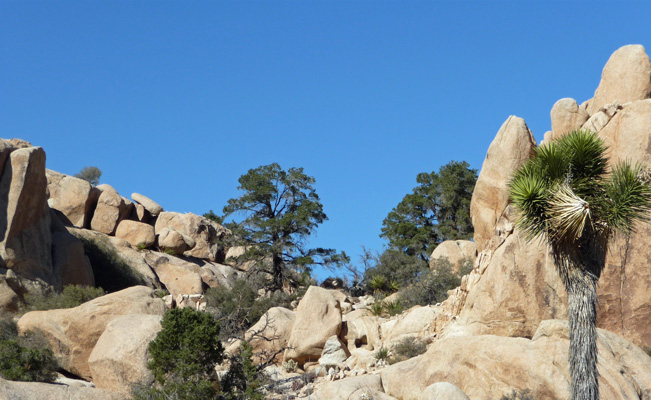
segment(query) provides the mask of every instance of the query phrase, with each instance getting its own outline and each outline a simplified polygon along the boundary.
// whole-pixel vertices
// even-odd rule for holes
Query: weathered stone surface
[[[384,393],[380,376],[376,375],[364,375],[327,383],[320,388],[313,396],[318,400],[358,400],[365,392],[371,398],[380,400],[393,399],[392,397],[388,396]]]
[[[15,291],[11,287],[7,281],[5,275],[0,275],[0,312],[14,312],[18,311],[19,303],[19,298]]]
[[[306,361],[316,362],[320,357],[328,337],[340,334],[342,317],[339,303],[330,291],[316,286],[310,286],[306,293],[298,305],[296,312],[296,319],[290,337],[287,350],[284,355],[285,360],[295,360],[301,367]]]
[[[320,357],[318,361],[321,366],[327,369],[334,367],[341,367],[350,355],[350,353],[345,344],[341,342],[337,336],[333,335],[327,339]]]
[[[460,389],[454,385],[448,382],[437,382],[427,387],[423,392],[419,399],[424,400],[470,400],[468,396]]]
[[[351,352],[356,348],[362,348],[371,351],[377,350],[382,346],[380,324],[380,319],[374,316],[366,309],[357,309],[342,316],[342,330],[339,335],[344,341]]]
[[[16,274],[29,279],[35,279],[39,278],[49,283],[57,283],[52,270],[52,260],[51,247],[52,241],[50,229],[51,217],[47,202],[46,192],[47,182],[45,174],[45,153],[41,147],[30,147],[11,151],[7,159],[0,181],[0,266],[14,270]]]
[[[0,377],[0,398],[10,400],[114,400],[122,400],[124,396],[111,391],[100,389],[64,385],[33,382],[17,382],[5,380]]]
[[[647,165],[651,165],[651,125],[651,99],[646,100],[636,101],[622,106],[622,109],[614,115],[608,124],[599,132],[599,136],[604,140],[605,145],[609,147],[609,155],[611,159],[611,163],[616,163],[623,160],[640,161]]]
[[[288,309],[280,307],[271,307],[263,316],[260,320],[245,333],[245,337],[249,342],[253,349],[253,356],[255,362],[265,361],[272,358],[277,362],[281,362],[283,355],[283,350],[287,347],[296,317],[296,313]]]
[[[114,188],[107,184],[103,184],[95,187],[101,191],[91,222],[91,229],[107,234],[113,235],[119,223],[129,216],[133,207],[133,203],[122,197],[118,193]]]
[[[484,336],[471,336],[441,339],[432,343],[425,354],[383,369],[381,373],[383,387],[386,393],[398,398],[416,398],[430,385],[437,382],[449,382],[458,387],[470,398],[498,398],[514,390],[531,389],[533,398],[543,400],[570,398],[570,380],[567,356],[569,345],[566,321],[544,321],[532,340],[488,335]],[[639,399],[651,395],[651,358],[640,349],[624,339],[608,331],[598,330],[600,386],[601,397],[605,399]]]
[[[207,262],[201,266],[201,277],[204,283],[209,287],[222,287],[231,288],[236,280],[241,278],[245,275],[243,273],[227,265],[211,262]]]
[[[230,235],[230,231],[217,223],[191,213],[184,214],[173,212],[161,212],[156,222],[155,227],[156,234],[159,234],[163,229],[168,228],[179,232],[193,239],[196,244],[193,248],[184,252],[184,255],[219,262],[223,261],[224,256],[223,252],[223,248],[220,242],[225,236]]]
[[[160,315],[149,315],[134,314],[118,317],[109,322],[90,355],[88,362],[93,383],[98,387],[128,394],[132,384],[139,382],[153,382],[153,376],[147,367],[148,357],[148,346],[162,328],[160,322],[162,318]]]
[[[587,110],[589,115],[593,115],[606,105],[616,102],[622,103],[651,98],[651,64],[643,46],[639,45],[628,45],[620,48],[611,55],[603,70],[600,82],[593,99],[589,102]]]
[[[115,234],[116,237],[123,239],[130,243],[132,246],[148,248],[154,244],[156,239],[153,226],[141,222],[129,220],[122,220],[118,225]]]
[[[564,98],[557,101],[552,108],[550,114],[551,118],[552,134],[549,140],[557,140],[565,134],[579,128],[587,121],[589,117],[585,108],[580,108],[576,101],[571,98]],[[547,137],[545,137],[545,141],[547,142]]]
[[[48,205],[59,212],[59,216],[66,225],[73,226],[79,228],[86,228],[90,227],[90,219],[95,208],[100,194],[100,191],[84,180],[66,175],[50,170],[46,170],[48,197]]]
[[[508,204],[508,184],[515,170],[532,156],[536,143],[523,119],[511,115],[501,127],[489,148],[475,187],[472,197],[470,210],[474,231],[474,240],[480,253],[487,241],[494,235],[494,227]]]
[[[156,297],[152,289],[142,286],[136,286],[97,298],[74,308],[69,309],[28,312],[18,322],[18,327],[20,334],[32,330],[37,330],[43,333],[60,365],[65,370],[86,379],[92,378],[88,363],[88,359],[99,338],[110,321],[122,315],[135,314],[144,314],[161,315],[166,311],[163,301]]]
[[[402,313],[395,319],[386,322],[381,325],[381,332],[384,343],[384,347],[390,347],[407,338],[429,337],[428,333],[430,330],[432,322],[440,311],[434,306],[415,306],[407,311]]]
[[[461,266],[466,262],[470,262],[471,266],[473,264],[477,256],[477,247],[474,242],[465,240],[448,240],[439,244],[431,254],[429,263],[430,268],[434,268],[437,259],[442,258],[446,260],[451,264],[451,268],[453,272],[458,273]]]
[[[545,245],[535,242],[527,242],[517,231],[505,240],[493,253],[479,280],[469,293],[454,330],[461,329],[466,334],[492,334],[506,336],[531,337],[542,320],[557,318],[567,318],[566,308],[567,298],[564,288],[557,275],[552,258]]]
[[[132,193],[131,197],[133,201],[143,206],[152,216],[156,216],[160,214],[163,210],[162,206],[157,203],[149,198],[143,195],[136,193]]]
[[[144,259],[157,275],[160,282],[164,284],[166,288],[175,298],[183,294],[191,295],[192,294],[203,294],[202,286],[201,269],[197,264],[191,263],[163,253],[155,252],[147,252]]]
[[[90,262],[84,252],[84,248],[82,242],[67,231],[52,231],[52,248],[53,266],[55,274],[60,276],[61,286],[70,285],[95,286],[94,274]]]
[[[191,249],[197,244],[192,238],[177,231],[173,229],[167,228],[163,228],[158,234],[158,246],[161,248],[170,250],[177,254],[182,254],[186,251]]]

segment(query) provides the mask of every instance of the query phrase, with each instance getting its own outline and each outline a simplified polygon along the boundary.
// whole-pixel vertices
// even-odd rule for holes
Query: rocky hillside
[[[472,199],[471,211],[475,232],[474,242],[451,242],[440,245],[431,258],[446,257],[455,265],[466,257],[474,257],[474,268],[444,303],[422,307],[417,306],[390,318],[371,312],[372,297],[354,298],[339,290],[310,287],[293,309],[273,307],[246,334],[258,359],[271,354],[276,362],[265,370],[277,382],[266,389],[267,398],[351,399],[497,399],[514,391],[529,391],[534,399],[569,399],[567,298],[547,248],[538,242],[527,242],[514,226],[516,214],[509,204],[507,186],[513,171],[530,158],[537,144],[523,119],[510,115],[489,147]],[[227,287],[247,269],[228,260],[242,249],[227,249],[222,240],[231,233],[220,225],[196,215],[167,212],[149,198],[134,193],[128,201],[108,185],[93,186],[82,180],[45,169],[45,151],[16,139],[0,142],[0,310],[14,312],[26,294],[73,284],[111,286],[110,293],[72,309],[28,312],[17,321],[20,332],[41,331],[64,371],[96,386],[93,390],[81,381],[66,381],[70,386],[0,381],[1,392],[18,399],[49,398],[125,398],[131,384],[152,378],[146,367],[147,345],[160,329],[161,316],[171,307],[202,307],[202,295],[208,287]],[[651,358],[641,348],[651,348],[651,294],[650,290],[651,225],[640,225],[634,235],[614,240],[599,287],[599,357],[600,386],[603,399],[651,399]],[[627,159],[651,165],[651,64],[643,46],[633,45],[618,49],[607,62],[594,97],[581,103],[565,97],[551,107],[551,129],[543,141],[551,141],[574,128],[594,130],[609,146],[611,162]],[[97,267],[97,252],[115,257],[108,269]],[[171,294],[164,300],[155,295],[154,289],[164,288]],[[237,352],[238,343],[227,343],[228,352]]]

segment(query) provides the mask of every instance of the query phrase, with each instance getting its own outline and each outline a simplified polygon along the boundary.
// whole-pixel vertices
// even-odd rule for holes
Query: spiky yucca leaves
[[[596,308],[597,300],[596,285],[604,267],[608,240],[615,233],[631,234],[637,221],[645,221],[651,206],[651,190],[648,171],[639,165],[633,166],[627,162],[618,164],[609,172],[605,145],[596,135],[588,131],[580,130],[569,133],[558,141],[537,148],[534,157],[516,172],[510,184],[511,200],[520,212],[518,226],[529,239],[539,238],[549,244],[560,277],[568,293],[568,316],[570,328],[570,345],[569,360],[572,379],[572,400],[597,400],[599,396],[598,386],[596,332]]]

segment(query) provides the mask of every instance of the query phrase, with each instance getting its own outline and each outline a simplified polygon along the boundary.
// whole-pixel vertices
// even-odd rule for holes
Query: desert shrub
[[[406,338],[401,341],[392,347],[392,355],[389,361],[390,364],[403,361],[417,356],[423,354],[427,349],[426,344],[422,341],[418,340],[414,338]]]
[[[102,239],[91,239],[81,236],[79,238],[83,243],[85,255],[89,258],[97,286],[102,288],[109,293],[117,291],[133,286],[146,284],[143,276],[132,268],[128,263],[124,261],[112,247]]]
[[[376,301],[365,308],[370,311],[372,315],[377,316],[381,316],[383,315],[385,311],[383,303],[380,301]]]
[[[510,394],[506,394],[501,397],[500,400],[534,400],[530,390],[528,389],[524,389],[526,390],[513,390]]]
[[[464,258],[462,261],[461,266],[460,264],[458,275],[462,277],[463,276],[467,275],[473,270],[474,266],[474,260],[471,258]]]
[[[389,316],[393,316],[402,313],[405,309],[400,300],[395,300],[397,301],[389,302],[383,302],[383,306],[385,311],[386,311]]]
[[[375,257],[367,263],[374,265],[366,269],[362,282],[366,282],[367,291],[371,293],[375,292],[378,286],[381,291],[390,292],[395,292],[401,287],[405,287],[418,281],[421,274],[429,269],[427,262],[416,256],[409,256],[399,251],[391,249],[387,249],[380,255]],[[373,283],[374,279],[379,279],[384,281]],[[382,282],[382,286],[377,284]]]
[[[231,365],[222,382],[223,395],[220,397],[226,400],[263,400],[263,396],[259,391],[261,384],[259,371],[252,361],[252,348],[245,340],[240,347],[240,352],[238,356],[231,358]]]
[[[460,285],[461,281],[460,277],[452,272],[449,264],[446,260],[442,260],[436,268],[423,273],[418,282],[400,291],[400,298],[405,307],[409,308],[416,305],[424,305],[435,304],[444,300],[448,297],[447,291],[453,289]]]
[[[375,358],[378,360],[387,361],[389,358],[390,352],[389,354],[389,349],[384,347],[381,347],[381,348],[377,350],[375,354]]]
[[[55,373],[58,368],[57,363],[50,349],[42,346],[42,340],[35,334],[29,334],[23,337],[18,337],[16,325],[14,322],[8,319],[0,319],[0,375],[5,379],[18,381],[39,382],[52,382],[56,375]]]
[[[89,286],[73,285],[66,285],[61,293],[49,291],[44,293],[30,293],[25,296],[25,308],[30,311],[35,310],[44,310],[57,309],[72,308],[98,297],[102,296],[106,294],[102,288],[97,288]]]
[[[101,170],[95,166],[87,166],[79,170],[81,171],[73,176],[85,180],[93,185],[98,185],[102,174]]]
[[[131,391],[132,400],[178,400],[215,399],[217,392],[213,382],[205,380],[193,381],[186,381],[176,378],[171,378],[166,381],[165,385],[158,387],[142,383],[134,385]]]
[[[148,367],[159,384],[164,384],[169,377],[177,377],[184,381],[194,381],[209,380],[213,378],[215,365],[221,362],[223,358],[223,349],[219,337],[219,325],[209,313],[197,311],[189,308],[167,310],[161,322],[162,329],[149,345],[150,360]]]
[[[290,358],[290,360],[283,362],[282,366],[286,372],[291,373],[296,372],[298,368],[298,364],[295,360],[291,360]]]
[[[263,297],[258,298],[258,292],[255,281],[238,280],[233,283],[232,289],[221,287],[211,288],[206,291],[205,296],[207,307],[220,323],[222,340],[241,336],[243,332],[254,324],[272,307],[289,307],[290,303],[295,299],[297,295],[288,295],[281,291],[277,291]]]

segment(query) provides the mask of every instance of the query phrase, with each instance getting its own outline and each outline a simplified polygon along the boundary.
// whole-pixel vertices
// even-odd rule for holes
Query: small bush
[[[385,310],[382,302],[381,301],[377,301],[367,306],[367,308],[371,313],[372,315],[377,316],[381,316],[384,314]]]
[[[471,258],[464,258],[459,268],[459,270],[458,275],[461,277],[469,274],[474,268],[474,260]]]
[[[161,322],[162,329],[148,347],[151,361],[148,363],[148,367],[152,372],[157,382],[164,384],[169,376],[175,376],[183,380],[192,380],[196,381],[213,378],[215,365],[223,360],[223,349],[219,337],[219,325],[210,314],[189,308],[167,310]]]
[[[443,264],[431,271],[426,271],[420,279],[420,281],[400,291],[400,298],[407,309],[416,305],[424,305],[435,304],[444,300],[448,297],[447,291],[453,289],[460,285],[461,281],[460,277],[452,272],[450,268],[449,264],[446,260]]]
[[[239,280],[234,282],[232,289],[223,287],[211,288],[206,291],[205,296],[208,308],[215,316],[221,325],[221,340],[241,337],[243,332],[254,324],[272,307],[288,307],[296,297],[295,295],[288,295],[281,291],[274,292],[267,297],[258,298],[258,291],[254,283],[244,280]]]
[[[391,364],[409,359],[425,353],[427,347],[425,343],[421,341],[414,338],[406,338],[397,344],[392,348],[392,356],[389,362]]]
[[[501,397],[500,400],[534,400],[530,390],[528,389],[524,389],[526,390],[513,390],[510,394],[506,394]]]
[[[41,345],[42,341],[36,334],[29,334],[23,337],[18,337],[16,325],[13,321],[3,318],[0,322],[0,375],[5,379],[18,381],[37,382],[52,382],[56,375],[55,373],[58,368],[57,362],[50,350]]]
[[[384,302],[383,304],[385,311],[390,315],[388,316],[393,316],[402,313],[405,309],[400,300],[395,300],[397,301],[389,302]]]
[[[389,358],[389,349],[384,347],[381,347],[375,354],[375,358],[378,360],[387,361]]]
[[[298,368],[298,364],[296,361],[292,360],[289,360],[282,363],[283,367],[286,372],[291,373],[296,372]]]
[[[66,285],[61,293],[49,292],[41,294],[30,293],[25,296],[25,308],[30,311],[35,310],[44,310],[72,308],[98,297],[102,296],[106,294],[102,288],[97,288],[88,286],[72,285]]]
[[[231,358],[231,365],[222,382],[224,395],[223,398],[227,400],[263,400],[263,395],[257,390],[261,387],[259,372],[252,362],[252,347],[245,341],[241,344],[239,356]]]

